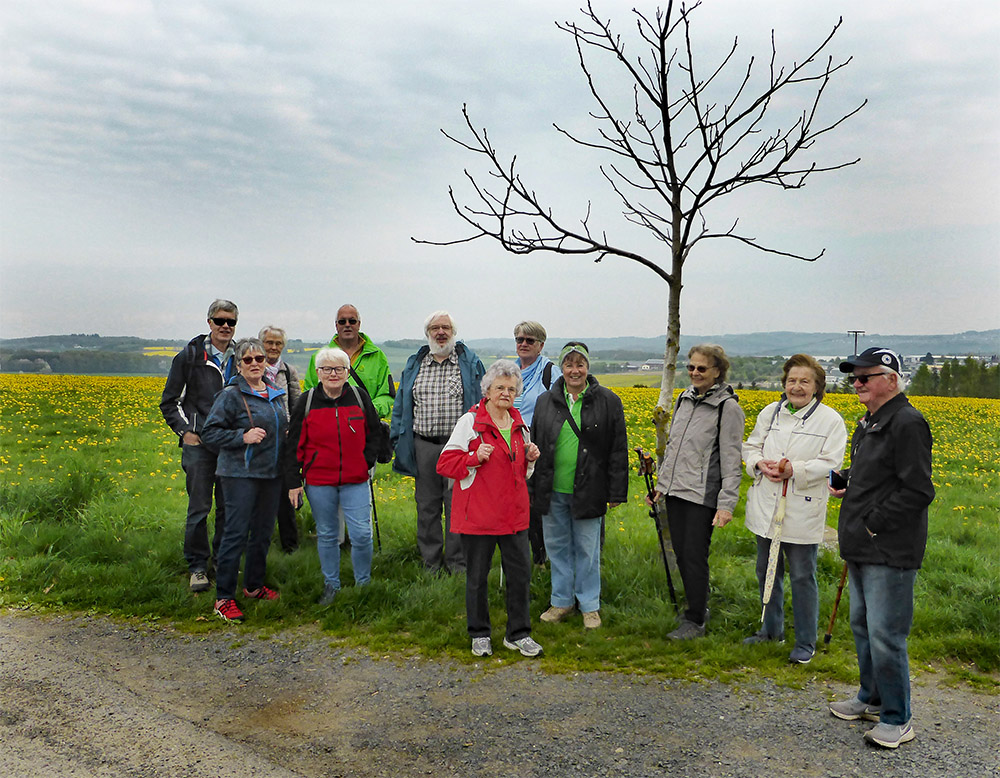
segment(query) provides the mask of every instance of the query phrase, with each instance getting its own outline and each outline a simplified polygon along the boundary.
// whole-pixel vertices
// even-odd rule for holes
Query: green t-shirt
[[[565,494],[573,494],[575,475],[579,446],[579,439],[568,421],[565,421],[556,442],[554,458],[554,467],[553,490]],[[578,427],[582,427],[581,416],[582,401],[589,385],[583,389],[575,402],[568,391],[564,389],[565,399],[571,415]]]

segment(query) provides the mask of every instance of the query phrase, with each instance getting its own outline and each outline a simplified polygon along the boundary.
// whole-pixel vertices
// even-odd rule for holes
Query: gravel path
[[[179,776],[351,776],[384,778],[402,776],[538,776],[720,776],[919,776],[1000,777],[998,697],[943,687],[927,674],[916,681],[913,694],[917,739],[892,752],[865,745],[862,722],[841,722],[827,713],[827,701],[854,689],[815,682],[798,691],[766,683],[737,689],[718,683],[689,683],[606,673],[546,674],[533,659],[500,666],[494,659],[477,665],[403,657],[371,658],[355,651],[336,649],[318,632],[298,631],[260,640],[237,631],[193,637],[164,628],[139,628],[99,618],[35,616],[0,612],[0,775],[10,778],[161,778]]]

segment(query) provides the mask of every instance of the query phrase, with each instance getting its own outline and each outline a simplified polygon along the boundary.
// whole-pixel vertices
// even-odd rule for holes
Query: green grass
[[[331,609],[316,606],[322,583],[308,506],[298,514],[305,541],[294,555],[270,552],[267,581],[283,593],[278,603],[245,602],[246,625],[227,625],[211,616],[213,592],[190,595],[181,550],[186,503],[176,441],[163,427],[156,411],[157,383],[152,383],[128,406],[55,414],[67,402],[42,391],[14,402],[3,394],[0,475],[0,607],[65,610],[171,624],[190,632],[231,631],[234,639],[313,623],[334,641],[378,654],[404,652],[473,663],[466,636],[463,577],[434,577],[423,572],[416,546],[412,482],[381,466],[376,480],[382,550],[375,554],[371,585],[353,588],[349,553],[342,558],[344,588]],[[608,513],[603,565],[602,629],[585,633],[579,614],[556,626],[536,621],[548,604],[549,570],[535,571],[531,587],[535,637],[546,649],[539,666],[552,671],[603,670],[682,678],[752,679],[763,676],[794,686],[814,678],[854,683],[857,673],[845,591],[828,651],[821,648],[842,567],[832,552],[821,551],[818,568],[821,596],[819,654],[807,668],[786,664],[791,644],[744,647],[740,641],[758,627],[760,611],[754,574],[755,544],[742,525],[742,502],[731,525],[715,532],[712,545],[712,618],[706,639],[678,645],[664,637],[675,624],[653,521],[641,505],[642,481],[633,475],[629,503]],[[917,579],[916,614],[909,649],[914,670],[942,670],[957,682],[996,691],[1000,686],[1000,590],[996,411],[972,421],[993,425],[970,447],[944,429],[951,410],[945,406],[935,425],[935,479],[938,485],[925,564]],[[497,557],[490,579],[494,636],[499,641],[505,620]],[[485,664],[492,666],[519,660],[502,650]],[[112,433],[107,429],[121,413],[137,415]]]

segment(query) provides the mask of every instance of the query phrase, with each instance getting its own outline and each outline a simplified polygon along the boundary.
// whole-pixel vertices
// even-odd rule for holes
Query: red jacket
[[[526,481],[533,469],[533,463],[527,463],[525,448],[529,440],[529,432],[518,411],[512,408],[511,444],[510,448],[487,411],[485,399],[461,417],[440,456],[436,469],[439,474],[455,480],[452,495],[451,530],[456,533],[480,535],[507,535],[527,529],[529,524],[529,501]],[[482,443],[493,445],[494,451],[487,461],[480,465],[476,451]]]

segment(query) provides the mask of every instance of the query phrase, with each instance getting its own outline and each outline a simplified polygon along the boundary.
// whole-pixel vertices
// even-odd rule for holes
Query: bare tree
[[[696,244],[711,238],[731,238],[759,251],[812,262],[823,255],[806,256],[761,245],[756,239],[737,231],[738,219],[723,230],[711,230],[703,210],[718,199],[753,184],[769,184],[785,190],[801,188],[811,174],[835,170],[855,164],[859,159],[830,165],[795,160],[817,140],[863,108],[867,100],[832,122],[817,122],[817,111],[832,76],[852,60],[836,62],[824,52],[842,23],[841,18],[821,43],[800,62],[778,66],[773,31],[767,75],[754,89],[754,58],[740,71],[730,97],[720,102],[713,95],[735,57],[737,39],[719,64],[704,77],[696,73],[689,19],[701,2],[688,5],[670,0],[651,17],[634,9],[639,37],[650,47],[645,57],[628,58],[624,41],[596,13],[588,0],[582,24],[557,22],[557,27],[573,36],[581,69],[598,108],[590,114],[599,125],[596,139],[586,140],[555,125],[555,129],[577,144],[609,153],[611,161],[599,169],[623,205],[623,218],[646,229],[669,250],[654,258],[611,243],[605,232],[590,229],[591,207],[579,222],[563,221],[516,172],[516,158],[502,160],[485,129],[477,129],[463,105],[468,138],[463,140],[442,130],[447,138],[485,159],[491,180],[482,185],[466,168],[465,174],[474,192],[473,205],[460,203],[453,188],[448,189],[455,212],[474,229],[470,236],[452,241],[416,241],[446,246],[491,237],[512,253],[550,252],[594,257],[597,263],[610,255],[640,263],[665,280],[669,288],[667,331],[661,389],[655,413],[658,453],[662,458],[670,413],[680,335],[680,301],[684,265]],[[616,62],[631,82],[629,108],[621,113],[599,88],[587,57],[596,52]],[[809,105],[789,119],[787,128],[767,129],[779,91],[804,85],[809,91]],[[605,94],[621,95],[620,83]]]

